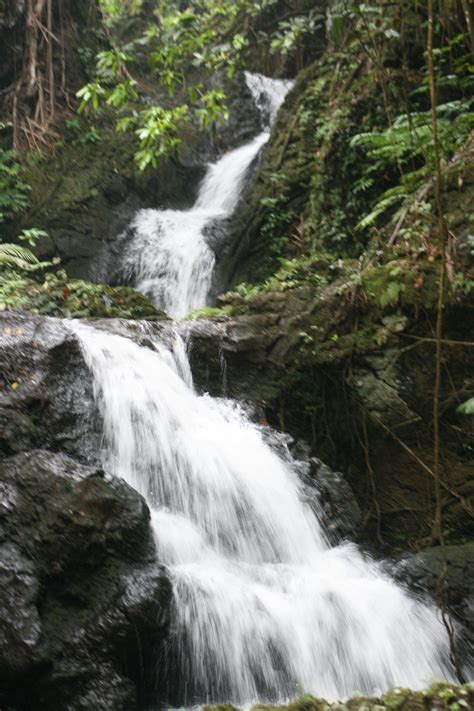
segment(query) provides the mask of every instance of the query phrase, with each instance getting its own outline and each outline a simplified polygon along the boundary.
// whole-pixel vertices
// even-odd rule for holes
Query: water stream
[[[76,324],[86,360],[93,373],[96,395],[104,421],[106,469],[125,479],[145,496],[151,508],[159,559],[169,567],[174,586],[176,622],[173,641],[182,663],[181,685],[188,687],[190,696],[182,702],[231,700],[238,704],[262,698],[276,700],[306,691],[333,698],[345,696],[356,690],[372,693],[396,684],[417,687],[434,677],[449,676],[442,660],[448,658],[444,631],[434,610],[409,596],[350,543],[331,548],[312,510],[302,502],[302,487],[289,456],[283,456],[266,443],[260,427],[250,422],[237,403],[195,393],[184,346],[178,337],[172,349],[156,341],[154,349],[141,347],[129,339]]]
[[[240,704],[258,700],[278,701],[305,691],[332,698],[348,697],[354,690],[373,693],[397,684],[416,688],[436,677],[449,677],[447,640],[435,609],[412,597],[350,543],[331,547],[313,511],[303,502],[303,489],[295,464],[282,443],[274,449],[264,436],[264,428],[251,422],[237,402],[212,398],[194,390],[185,344],[171,327],[171,341],[157,340],[149,329],[149,347],[141,346],[130,339],[76,322],[71,325],[80,340],[84,356],[93,375],[95,394],[104,422],[104,466],[145,495],[151,510],[159,561],[168,566],[174,589],[174,624],[170,648],[182,704],[230,701]],[[195,206],[189,211],[142,211],[136,218],[136,240],[128,256],[138,273],[137,285],[171,313],[180,315],[205,303],[214,264],[212,255],[203,238],[203,226],[216,214],[230,214],[237,204],[244,175],[268,134],[262,134],[247,145],[228,154],[209,169]],[[265,84],[267,96],[262,105],[271,119],[282,99],[281,92],[270,101],[267,79],[255,77],[253,91]]]
[[[226,154],[215,163],[209,165],[194,206],[188,210],[165,210],[143,209],[136,214],[131,226],[133,237],[126,250],[123,261],[123,271],[125,276],[134,283],[135,287],[150,298],[154,304],[174,317],[181,317],[205,304],[210,289],[215,263],[215,255],[205,240],[205,230],[213,221],[231,216],[236,207],[244,187],[249,169],[264,144],[268,141],[269,133],[265,130],[248,143]],[[272,80],[260,75],[246,74],[247,83],[262,116],[262,124],[268,129],[271,125],[291,83],[283,80]]]

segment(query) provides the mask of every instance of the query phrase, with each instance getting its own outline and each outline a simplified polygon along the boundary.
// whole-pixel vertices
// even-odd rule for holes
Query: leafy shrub
[[[21,168],[19,163],[13,150],[8,150],[0,149],[0,224],[10,218],[22,212],[28,206],[28,195],[31,188],[21,177]]]

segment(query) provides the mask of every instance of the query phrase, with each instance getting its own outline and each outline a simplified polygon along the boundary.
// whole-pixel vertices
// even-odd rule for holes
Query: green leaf
[[[474,415],[474,397],[471,397],[459,406],[456,410],[457,414],[468,415]]]

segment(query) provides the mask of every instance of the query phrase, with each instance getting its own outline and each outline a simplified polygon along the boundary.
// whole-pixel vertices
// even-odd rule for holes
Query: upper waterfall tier
[[[150,297],[153,302],[173,317],[180,317],[205,305],[210,290],[216,256],[205,240],[205,229],[213,220],[230,216],[236,207],[244,189],[249,169],[269,137],[269,133],[264,131],[248,143],[226,154],[215,163],[209,165],[195,204],[191,209],[178,211],[147,209],[139,211],[132,222],[133,237],[126,250],[123,261],[124,275],[133,281],[136,288]],[[270,126],[291,84],[287,81],[271,79],[246,73],[246,79],[255,102],[261,113],[263,126]]]

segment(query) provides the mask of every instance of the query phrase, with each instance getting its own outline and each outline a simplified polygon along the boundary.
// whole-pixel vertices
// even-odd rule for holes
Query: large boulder
[[[65,455],[43,450],[35,450],[5,459],[0,466],[0,484],[2,491],[0,519],[0,705],[6,709],[108,709],[132,711],[146,695],[168,624],[171,588],[163,569],[155,562],[148,509],[142,497],[121,480],[107,476],[99,469],[82,465]]]
[[[162,568],[156,563],[147,507],[140,495],[122,481],[105,475],[99,466],[101,431],[100,417],[94,401],[92,380],[74,333],[65,321],[31,314],[4,313],[0,325],[2,384],[0,390],[0,455],[5,457],[0,467],[0,610],[0,707],[8,709],[29,709],[40,703],[43,709],[132,709],[143,706],[143,699],[155,689],[157,662],[167,625],[171,588]],[[115,327],[127,331],[126,324],[116,320]]]

